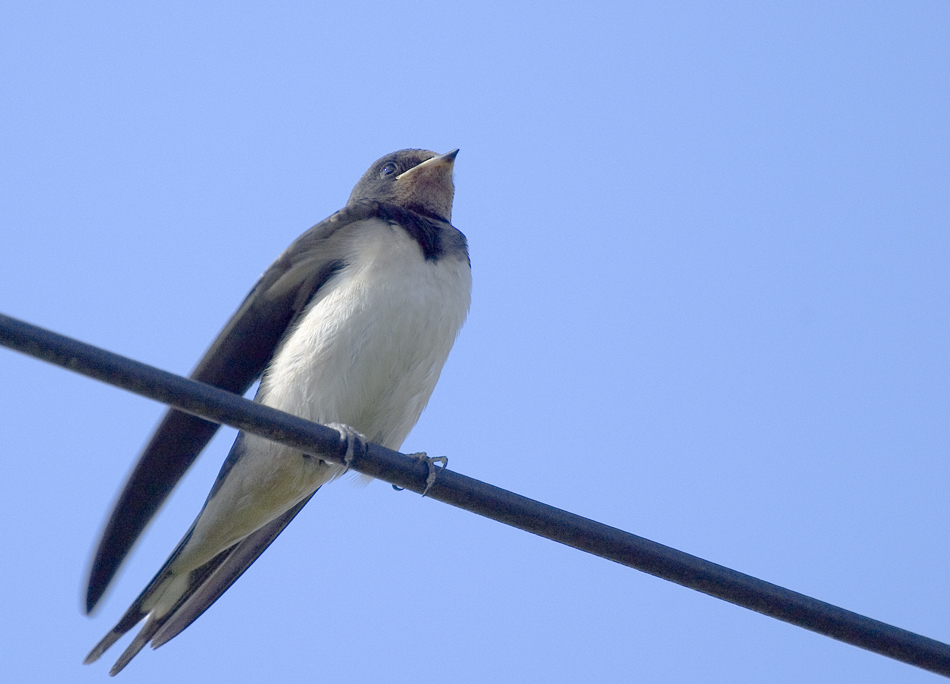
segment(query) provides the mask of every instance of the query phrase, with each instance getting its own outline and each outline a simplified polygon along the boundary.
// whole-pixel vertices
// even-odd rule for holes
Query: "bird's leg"
[[[326,425],[336,430],[341,434],[341,442],[345,443],[346,447],[346,451],[343,460],[344,465],[348,470],[353,458],[366,453],[366,437],[351,427],[345,424],[332,422]]]

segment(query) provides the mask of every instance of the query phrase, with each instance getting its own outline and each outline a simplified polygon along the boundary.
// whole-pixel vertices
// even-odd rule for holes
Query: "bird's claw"
[[[429,458],[425,452],[409,454],[409,456],[425,462],[428,468],[428,474],[426,480],[426,486],[421,495],[425,497],[428,492],[435,482],[438,475],[439,470],[447,468],[448,459],[446,456],[434,457]],[[442,467],[437,469],[435,463],[440,463]]]
[[[332,422],[326,425],[336,430],[341,434],[341,442],[346,445],[346,451],[342,461],[344,465],[348,470],[351,463],[354,458],[366,453],[366,437],[351,427],[345,424]]]

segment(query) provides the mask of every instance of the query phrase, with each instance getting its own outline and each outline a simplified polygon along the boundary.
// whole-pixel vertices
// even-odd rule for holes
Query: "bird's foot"
[[[351,463],[354,458],[366,453],[366,437],[348,425],[333,422],[326,425],[336,430],[341,434],[341,442],[346,444],[346,451],[343,460],[344,465],[348,470]]]
[[[435,482],[439,471],[443,469],[447,468],[448,459],[446,456],[434,457],[429,458],[425,452],[421,452],[407,455],[411,457],[426,463],[428,468],[428,475],[426,481],[426,486],[421,495],[425,497],[429,490]],[[441,468],[436,468],[436,463],[441,464]]]

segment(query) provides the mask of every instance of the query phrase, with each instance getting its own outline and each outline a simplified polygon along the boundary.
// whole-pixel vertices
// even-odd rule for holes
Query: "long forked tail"
[[[147,616],[145,624],[111,669],[110,676],[117,675],[151,640],[153,648],[157,648],[173,638],[185,629],[219,598],[269,546],[311,498],[312,494],[277,518],[184,577],[176,576],[168,569],[177,552],[168,561],[116,625],[90,652],[84,661],[85,665],[94,662],[121,637]],[[169,591],[181,595],[172,607],[160,615],[150,609],[160,597]],[[183,580],[185,585],[179,588],[174,586]]]

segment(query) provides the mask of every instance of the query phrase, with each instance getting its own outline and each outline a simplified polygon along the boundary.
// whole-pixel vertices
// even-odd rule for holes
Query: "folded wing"
[[[241,395],[258,379],[273,356],[280,339],[307,305],[313,295],[346,261],[338,238],[353,224],[378,214],[380,208],[374,203],[365,202],[350,205],[301,235],[266,271],[204,355],[191,375],[195,379]],[[86,592],[86,611],[91,612],[104,594],[137,539],[178,482],[219,428],[217,424],[174,410],[168,410],[139,458],[116,503],[104,530],[91,566]]]

